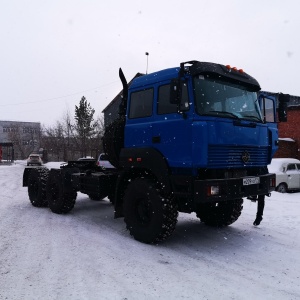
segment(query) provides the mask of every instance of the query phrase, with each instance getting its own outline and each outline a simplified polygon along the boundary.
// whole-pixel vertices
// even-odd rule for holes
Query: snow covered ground
[[[113,219],[113,206],[107,201],[90,201],[86,195],[79,193],[74,210],[66,215],[56,215],[46,208],[36,208],[30,205],[26,188],[22,188],[22,175],[25,163],[20,161],[11,166],[0,166],[0,299],[16,300],[21,299],[107,299],[129,300],[136,299],[240,299],[300,299],[300,193],[286,194],[274,193],[267,199],[263,223],[257,228],[252,225],[256,212],[256,204],[245,199],[243,213],[237,222],[226,228],[221,229],[211,228],[201,224],[194,214],[180,214],[175,232],[166,242],[158,245],[148,245],[135,241],[126,230],[123,219]]]

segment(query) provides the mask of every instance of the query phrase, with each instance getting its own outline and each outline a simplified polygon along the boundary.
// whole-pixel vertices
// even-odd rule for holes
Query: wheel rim
[[[285,186],[281,185],[278,187],[278,191],[281,193],[285,193],[286,191],[286,190]]]

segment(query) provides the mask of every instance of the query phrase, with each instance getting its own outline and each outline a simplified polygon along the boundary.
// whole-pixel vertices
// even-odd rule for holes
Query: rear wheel
[[[276,191],[282,193],[286,193],[287,191],[287,185],[285,183],[281,183],[277,186]]]
[[[200,208],[198,209],[197,213],[197,217],[203,222],[207,225],[217,227],[222,227],[227,226],[235,222],[239,217],[243,208],[243,199],[234,199],[236,200],[225,201],[218,203],[210,203],[202,204]]]
[[[46,168],[33,168],[35,169],[31,169],[28,180],[28,193],[31,204],[36,207],[47,207],[48,203],[46,197],[46,186],[49,174],[49,170]]]
[[[130,233],[135,239],[145,243],[153,243],[160,242],[168,238],[173,232],[176,226],[178,213],[177,209],[177,205],[168,198],[162,197],[159,190],[158,185],[155,181],[148,179],[140,178],[132,181],[128,186],[125,192],[123,206],[124,220]]]
[[[75,190],[70,187],[66,188],[64,185],[64,179],[61,170],[51,170],[48,181],[47,186],[47,195],[48,205],[52,212],[59,214],[67,213],[72,210],[75,204],[77,193]]]

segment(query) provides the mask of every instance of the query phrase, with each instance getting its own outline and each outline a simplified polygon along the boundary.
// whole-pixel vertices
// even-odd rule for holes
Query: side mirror
[[[181,95],[180,86],[180,82],[178,78],[171,80],[170,89],[170,103],[173,104],[180,104]]]
[[[290,100],[290,96],[289,94],[285,94],[279,93],[278,96],[279,105],[278,106],[278,116],[279,122],[287,122],[287,104]]]

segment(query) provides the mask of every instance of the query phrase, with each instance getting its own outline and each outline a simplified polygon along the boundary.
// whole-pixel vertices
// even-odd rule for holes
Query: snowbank
[[[113,219],[113,208],[109,201],[90,201],[86,195],[79,193],[74,210],[66,215],[58,215],[51,213],[49,209],[35,208],[29,202],[26,189],[21,186],[24,166],[19,162],[11,166],[0,166],[0,185],[1,189],[0,204],[0,299],[16,300],[21,299],[119,299],[246,299],[300,299],[300,293],[300,193],[282,194],[274,192],[267,200],[264,219],[259,228],[252,225],[256,211],[256,204],[245,199],[243,213],[237,222],[226,228],[211,228],[201,224],[194,214],[180,214],[176,230],[172,237],[160,245],[148,245],[137,242],[129,234],[122,219]]]

